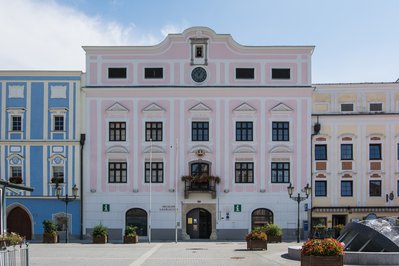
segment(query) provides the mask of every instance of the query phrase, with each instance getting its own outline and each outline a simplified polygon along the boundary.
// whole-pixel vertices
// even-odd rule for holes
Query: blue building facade
[[[7,192],[7,230],[20,233],[28,239],[35,239],[40,238],[43,232],[42,222],[46,219],[52,220],[56,222],[61,238],[65,237],[66,227],[70,235],[75,236],[80,235],[81,215],[80,202],[81,172],[80,154],[82,146],[80,130],[81,118],[80,112],[81,92],[80,94],[82,72],[78,71],[0,71],[0,175],[1,179],[14,183],[18,183],[34,188],[33,192]],[[57,199],[56,192],[57,185],[61,190],[60,196],[72,195],[72,189],[75,185],[79,190],[76,200],[69,203],[67,212],[65,202]]]

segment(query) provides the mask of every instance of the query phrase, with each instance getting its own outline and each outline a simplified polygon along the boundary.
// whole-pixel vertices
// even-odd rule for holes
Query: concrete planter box
[[[282,236],[269,236],[268,234],[268,243],[278,243],[282,242]]]

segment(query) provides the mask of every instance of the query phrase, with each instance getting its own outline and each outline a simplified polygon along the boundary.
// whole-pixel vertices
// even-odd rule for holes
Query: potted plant
[[[265,226],[261,229],[266,233],[268,239],[267,239],[269,243],[277,243],[282,242],[282,231],[280,227],[276,224],[269,224]]]
[[[43,243],[57,243],[58,241],[57,229],[56,225],[53,221],[49,220],[44,220],[43,223]]]
[[[131,226],[131,225],[126,227],[124,237],[124,243],[127,244],[133,244],[138,243],[138,238],[137,231],[136,233],[137,227],[135,226]]]
[[[93,235],[93,243],[96,244],[104,244],[108,242],[108,231],[107,227],[106,227],[101,224],[97,225],[93,228],[92,237]]]
[[[11,183],[18,184],[22,184],[23,181],[21,176],[13,176],[9,178],[9,182]]]
[[[247,249],[251,250],[258,249],[267,249],[267,237],[266,233],[259,228],[255,228],[248,234],[247,234],[245,238],[247,242]]]
[[[301,266],[323,265],[324,266],[343,266],[344,244],[333,238],[326,238],[324,239],[312,239],[305,242],[302,247],[301,254]]]
[[[346,226],[342,224],[338,224],[333,227],[335,236],[333,237],[338,238],[340,236],[341,230]]]

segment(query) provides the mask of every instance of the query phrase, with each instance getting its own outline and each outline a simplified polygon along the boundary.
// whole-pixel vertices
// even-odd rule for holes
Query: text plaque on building
[[[234,212],[241,212],[241,204],[234,204]]]
[[[110,212],[110,204],[103,204],[102,207],[102,211],[105,212]]]

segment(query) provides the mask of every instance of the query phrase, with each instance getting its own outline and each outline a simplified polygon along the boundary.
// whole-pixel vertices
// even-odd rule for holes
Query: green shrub
[[[266,233],[269,236],[282,236],[282,231],[280,227],[276,224],[269,224],[267,225],[263,228],[262,228]]]
[[[108,235],[108,231],[107,227],[106,227],[101,224],[97,225],[93,228],[93,234],[92,232],[93,237],[109,236]]]
[[[57,231],[57,228],[55,223],[51,220],[45,220],[43,221],[43,225],[44,233],[45,233],[53,235],[56,235]]]
[[[135,226],[127,226],[125,230],[125,236],[132,237],[137,236],[137,231],[136,233],[137,227]]]

